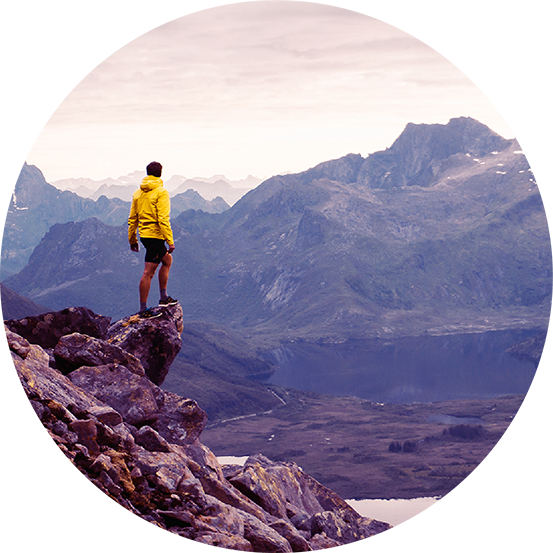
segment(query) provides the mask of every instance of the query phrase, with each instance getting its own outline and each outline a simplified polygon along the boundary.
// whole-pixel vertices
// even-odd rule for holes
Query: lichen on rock
[[[16,370],[33,408],[54,441],[79,470],[109,497],[140,517],[185,538],[228,549],[263,552],[309,551],[337,546],[371,536],[390,528],[388,524],[362,517],[335,494],[307,475],[295,463],[276,463],[261,455],[251,456],[243,467],[222,467],[215,456],[199,439],[208,417],[194,400],[164,391],[159,388],[179,347],[183,313],[179,305],[164,311],[164,318],[144,323],[131,317],[115,323],[100,336],[87,335],[77,317],[64,326],[68,334],[59,336],[57,343],[46,342],[58,355],[49,355],[45,347],[31,341],[38,335],[30,332],[27,339],[16,332],[21,325],[15,321],[6,322],[6,334]],[[64,363],[65,375],[58,367],[62,349]],[[94,314],[86,313],[86,319],[99,320]],[[49,320],[57,320],[55,312]]]

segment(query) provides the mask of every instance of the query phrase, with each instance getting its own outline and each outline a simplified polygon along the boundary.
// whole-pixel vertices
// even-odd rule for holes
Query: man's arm
[[[128,238],[130,246],[132,251],[138,252],[139,250],[138,242],[137,238],[138,220],[138,213],[136,207],[136,201],[133,196],[131,208],[128,220]]]

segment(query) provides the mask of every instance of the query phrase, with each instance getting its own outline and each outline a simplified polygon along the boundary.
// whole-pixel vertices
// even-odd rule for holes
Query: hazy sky
[[[163,163],[165,178],[177,173],[189,177],[222,174],[237,179],[251,174],[264,178],[289,171],[298,172],[323,161],[351,153],[367,154],[389,147],[408,123],[446,123],[451,117],[472,116],[509,139],[513,134],[488,100],[460,71],[429,47],[398,29],[358,13],[324,5],[289,2],[256,2],[215,8],[183,17],[143,35],[112,55],[86,77],[66,98],[39,136],[26,161],[42,169],[48,182],[69,177],[106,178],[128,174],[155,159]]]

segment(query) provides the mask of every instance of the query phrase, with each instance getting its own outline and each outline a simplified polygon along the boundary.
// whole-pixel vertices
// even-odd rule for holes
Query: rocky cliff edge
[[[388,524],[361,516],[337,495],[306,474],[293,462],[273,462],[261,455],[252,455],[243,466],[220,465],[216,456],[198,440],[208,417],[196,402],[162,390],[160,386],[181,346],[182,308],[177,305],[163,310],[162,318],[142,320],[133,315],[111,325],[109,318],[99,316],[85,308],[73,308],[18,320],[5,321],[5,329],[14,364],[33,408],[52,438],[64,453],[84,475],[116,502],[147,521],[189,539],[224,548],[245,551],[270,552],[308,551],[330,548],[369,537],[391,528]]]

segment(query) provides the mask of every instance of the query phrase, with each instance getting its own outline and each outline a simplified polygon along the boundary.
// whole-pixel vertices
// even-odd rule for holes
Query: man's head
[[[154,161],[149,164],[146,169],[148,175],[154,176],[159,178],[160,176],[161,178],[162,170],[162,165],[159,163]]]

